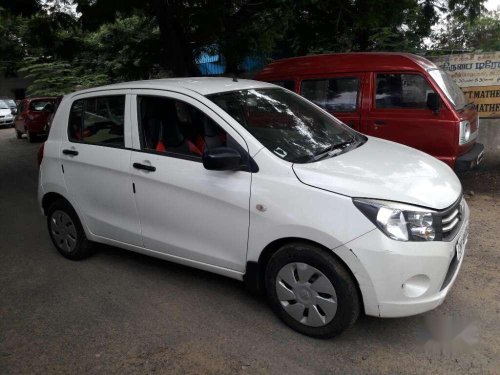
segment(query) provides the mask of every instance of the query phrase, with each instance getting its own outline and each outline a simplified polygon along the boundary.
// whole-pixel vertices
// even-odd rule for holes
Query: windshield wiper
[[[333,151],[337,151],[336,150],[340,152],[347,147],[356,141],[356,137],[352,137],[347,140],[339,143],[333,144],[323,149],[319,152],[314,155],[308,162],[314,162],[322,159],[329,156],[334,156],[339,153],[333,153]]]

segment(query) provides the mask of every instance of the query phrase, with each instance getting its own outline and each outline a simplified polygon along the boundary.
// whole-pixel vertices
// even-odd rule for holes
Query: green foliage
[[[107,83],[108,79],[107,75],[97,72],[85,71],[81,65],[58,61],[42,62],[29,58],[26,62],[26,66],[19,71],[26,74],[26,77],[32,79],[33,83],[28,87],[27,94],[31,96],[54,96],[63,95],[73,91],[102,85]]]
[[[432,42],[432,48],[435,50],[454,51],[469,50],[481,50],[487,52],[500,50],[500,10],[485,13],[473,22],[464,21],[461,16],[457,17],[451,16],[447,22],[446,29],[441,30],[433,35]]]
[[[0,70],[14,72],[20,68],[35,81],[28,92],[35,95],[62,94],[79,88],[109,83],[171,75],[181,76],[199,74],[194,61],[201,53],[212,50],[222,55],[226,63],[226,73],[235,73],[245,57],[262,55],[281,57],[327,52],[366,51],[380,50],[397,51],[418,51],[424,47],[423,41],[431,35],[431,27],[438,22],[438,13],[445,8],[450,12],[450,29],[434,40],[436,45],[470,47],[490,50],[499,48],[498,14],[477,18],[481,13],[484,0],[287,0],[6,0],[0,0]]]

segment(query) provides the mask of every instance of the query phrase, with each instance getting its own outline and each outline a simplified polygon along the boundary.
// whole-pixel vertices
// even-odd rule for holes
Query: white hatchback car
[[[65,96],[56,113],[48,139],[44,146],[39,179],[39,200],[54,244],[61,254],[70,259],[80,259],[88,256],[91,242],[100,242],[202,269],[245,281],[248,286],[265,291],[273,309],[284,322],[299,332],[315,337],[331,337],[354,323],[360,312],[379,317],[401,317],[420,313],[437,307],[444,299],[455,279],[462,263],[467,236],[469,210],[462,196],[461,184],[450,168],[433,157],[408,147],[359,134],[307,100],[287,90],[268,83],[224,78],[194,78],[157,80],[119,84],[82,91]]]

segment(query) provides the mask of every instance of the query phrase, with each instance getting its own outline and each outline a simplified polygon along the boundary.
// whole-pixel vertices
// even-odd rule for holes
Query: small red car
[[[31,98],[23,99],[19,105],[17,114],[15,118],[15,129],[17,138],[21,138],[23,134],[27,134],[28,140],[33,143],[38,137],[47,135],[47,123],[55,108],[56,98],[54,97],[40,97],[38,98]]]
[[[450,77],[430,61],[417,55],[402,53],[346,53],[308,56],[286,59],[273,62],[264,68],[255,78],[282,86],[305,97],[335,116],[349,126],[368,135],[382,138],[407,145],[425,152],[436,157],[458,171],[463,171],[473,168],[481,162],[484,154],[484,145],[475,142],[479,128],[479,120],[477,112],[473,104],[468,102],[462,91]]]

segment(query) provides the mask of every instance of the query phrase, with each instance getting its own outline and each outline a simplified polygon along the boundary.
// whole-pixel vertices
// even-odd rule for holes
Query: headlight
[[[471,129],[469,121],[461,121],[460,123],[459,142],[460,145],[467,143],[470,139],[471,133]]]
[[[392,239],[400,241],[433,241],[436,236],[436,230],[434,224],[434,211],[414,206],[388,201],[354,198],[353,202],[358,209],[385,234]]]

